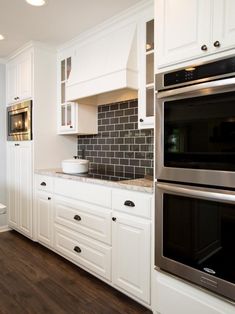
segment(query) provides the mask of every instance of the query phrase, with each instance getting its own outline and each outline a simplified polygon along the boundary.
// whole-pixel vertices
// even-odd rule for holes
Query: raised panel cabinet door
[[[51,235],[52,230],[51,225],[52,227],[52,202],[50,194],[43,192],[38,192],[36,196],[37,216],[37,235],[38,241],[50,246],[52,245],[52,233]]]
[[[16,146],[12,143],[7,142],[7,202],[8,222],[9,226],[13,228],[17,228],[18,227],[19,219],[19,210],[18,206],[19,202],[18,203],[19,195],[19,189],[18,162],[18,150]]]
[[[213,38],[212,42],[216,53],[220,51],[235,47],[235,0],[214,0],[213,3]]]
[[[6,72],[7,79],[7,104],[9,104],[18,100],[17,97],[18,97],[17,82],[17,66],[15,62],[12,62],[7,65],[7,74]]]
[[[112,273],[113,283],[127,292],[147,303],[150,302],[150,228],[150,221],[126,215],[113,212],[113,246],[113,262]]]
[[[160,68],[164,66],[203,56],[208,53],[211,47],[210,44],[210,22],[211,18],[210,7],[210,1],[198,0],[156,0],[155,11],[155,16],[156,26],[155,30],[156,36],[155,35],[156,45],[156,58],[157,68]]]
[[[29,237],[32,237],[32,198],[33,182],[32,177],[33,173],[32,168],[32,146],[31,142],[21,142],[18,148],[19,152],[19,161],[18,165],[19,167],[18,171],[19,179],[19,205],[18,203],[19,209],[19,228],[23,233]]]
[[[18,86],[18,91],[20,99],[26,99],[32,97],[32,59],[31,52],[24,54],[19,60],[17,64],[18,70],[17,80]]]

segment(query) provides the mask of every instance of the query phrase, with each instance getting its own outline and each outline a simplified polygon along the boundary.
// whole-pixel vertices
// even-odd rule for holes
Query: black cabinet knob
[[[20,144],[16,143],[15,142],[15,146],[20,146]]]
[[[221,46],[219,45],[221,45],[219,41],[215,41],[214,43],[214,47],[218,47],[217,48]]]
[[[74,218],[74,220],[79,221],[81,221],[81,217],[79,215],[75,215]]]
[[[74,250],[75,252],[80,253],[81,253],[81,251],[80,247],[76,246],[75,245]]]
[[[144,121],[141,117],[139,120],[140,122],[144,122]]]
[[[46,186],[46,183],[45,182],[41,182],[40,186],[41,185],[42,186]]]
[[[130,200],[126,200],[124,203],[125,206],[131,207],[135,207],[135,203],[134,202]]]
[[[51,197],[48,197],[48,200],[51,200]]]
[[[206,46],[205,44],[201,46],[201,50],[203,51],[207,51],[208,49],[207,44]]]
[[[73,128],[72,124],[71,126],[70,124],[70,128]]]
[[[116,217],[112,217],[112,220],[115,221],[116,221]]]

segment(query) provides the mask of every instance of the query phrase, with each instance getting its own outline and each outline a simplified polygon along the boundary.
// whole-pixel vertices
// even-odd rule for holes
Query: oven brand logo
[[[202,269],[204,270],[204,271],[210,274],[211,274],[215,275],[216,273],[217,272],[212,269],[206,267]]]

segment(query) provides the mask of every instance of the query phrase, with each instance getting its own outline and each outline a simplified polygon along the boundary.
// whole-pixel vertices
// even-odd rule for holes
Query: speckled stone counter
[[[95,178],[91,178],[83,176],[79,176],[67,174],[62,173],[62,169],[42,169],[34,171],[36,174],[61,178],[72,180],[89,183],[97,184],[116,188],[122,188],[128,190],[143,192],[149,193],[153,193],[153,181],[149,179],[144,178],[138,179],[129,180],[115,181],[103,180]]]

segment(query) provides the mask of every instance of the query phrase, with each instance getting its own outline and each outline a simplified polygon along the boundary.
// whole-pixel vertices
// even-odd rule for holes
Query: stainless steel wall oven
[[[155,262],[157,267],[204,287],[223,296],[235,301],[235,157],[235,56],[224,59],[156,75],[157,98],[156,105],[156,176],[157,180],[156,189],[156,239]]]

